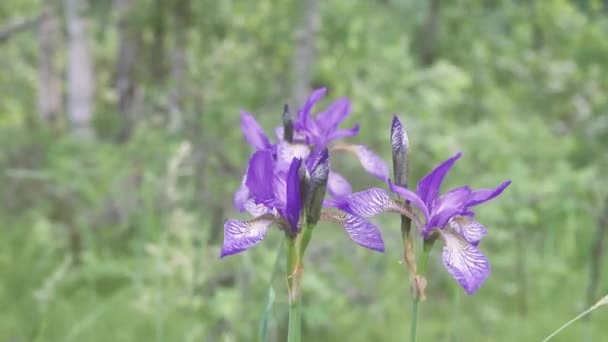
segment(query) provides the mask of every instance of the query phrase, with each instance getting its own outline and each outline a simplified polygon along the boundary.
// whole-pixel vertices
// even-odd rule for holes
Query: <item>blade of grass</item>
[[[546,342],[548,341],[560,332],[581,318],[603,305],[608,305],[608,295],[604,297],[595,304],[569,321],[567,322],[548,336],[541,342]]]

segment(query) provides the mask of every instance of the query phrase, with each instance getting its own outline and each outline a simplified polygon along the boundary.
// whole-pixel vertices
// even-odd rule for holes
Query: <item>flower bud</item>
[[[294,142],[293,141],[294,133],[294,125],[293,118],[289,110],[289,108],[287,104],[285,104],[282,116],[284,131],[283,135],[285,140],[290,143]]]
[[[393,163],[394,179],[394,183],[398,185],[407,187],[408,167],[409,141],[405,130],[396,115],[394,115],[391,127],[391,139]]]
[[[306,214],[307,224],[310,226],[314,226],[319,220],[321,214],[321,210],[326,191],[329,173],[329,160],[328,149],[326,148],[320,153],[319,153],[312,166],[310,174],[310,178],[308,190],[308,194],[306,204]]]

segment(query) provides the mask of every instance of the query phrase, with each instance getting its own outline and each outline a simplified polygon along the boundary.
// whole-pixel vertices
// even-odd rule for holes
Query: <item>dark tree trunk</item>
[[[134,13],[136,0],[115,0],[115,6],[119,15],[118,24],[118,35],[119,43],[118,54],[116,64],[115,86],[118,97],[117,109],[121,116],[120,121],[122,124],[119,136],[119,141],[124,142],[130,138],[136,122],[134,107],[136,87],[135,86],[135,78],[137,62],[139,58],[140,39],[139,32],[131,19]]]
[[[441,1],[439,0],[430,0],[427,16],[422,30],[418,38],[419,53],[420,59],[420,64],[426,66],[432,65],[436,59],[436,37],[439,24]]]

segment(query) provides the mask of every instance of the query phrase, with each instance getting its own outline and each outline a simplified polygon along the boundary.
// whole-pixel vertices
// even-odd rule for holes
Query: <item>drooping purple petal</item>
[[[352,128],[346,129],[338,129],[333,131],[329,134],[325,140],[325,143],[328,143],[334,140],[350,137],[355,135],[359,133],[360,128],[360,124],[355,124]]]
[[[396,193],[404,199],[409,201],[420,210],[423,214],[425,218],[425,223],[428,223],[430,219],[430,215],[429,210],[426,205],[418,195],[410,190],[404,187],[399,186],[395,184],[389,179],[388,182],[389,187],[392,192]]]
[[[347,211],[355,215],[365,217],[370,217],[378,214],[384,211],[391,200],[390,196],[384,190],[377,188],[373,188],[352,194],[343,199],[347,206]]]
[[[465,290],[470,295],[477,291],[490,274],[491,270],[488,260],[477,247],[472,245],[460,236],[458,233],[451,229],[440,230],[444,245],[442,255],[442,259],[445,266],[448,271],[452,276]]]
[[[462,214],[466,209],[465,204],[471,193],[471,189],[467,186],[462,186],[464,187],[455,188],[444,194],[434,201],[431,210],[431,219],[427,226],[428,230],[429,229],[445,226],[451,217],[457,214]]]
[[[383,159],[369,149],[362,145],[357,145],[349,148],[348,150],[353,152],[356,155],[364,169],[369,173],[383,181],[387,181],[389,177],[389,173],[387,164],[385,163]]]
[[[494,189],[482,189],[474,191],[469,198],[466,204],[468,208],[469,207],[477,205],[483,203],[492,199],[496,197],[501,194],[506,187],[510,185],[511,181],[507,180],[500,185]]]
[[[442,163],[427,175],[418,182],[417,192],[421,199],[428,205],[438,196],[440,188],[444,178],[451,168],[455,162],[457,160],[461,157],[462,153],[459,152],[454,156],[450,158]]]
[[[331,132],[337,129],[341,122],[349,115],[350,109],[350,101],[346,98],[342,98],[336,100],[323,111],[318,114],[315,120],[318,126],[326,132]]]
[[[482,225],[470,217],[466,216],[456,216],[451,218],[448,224],[454,230],[467,241],[474,246],[477,246],[479,242],[487,233],[487,229]]]
[[[268,138],[261,127],[252,115],[245,111],[241,109],[241,126],[242,132],[247,142],[258,150],[268,149],[271,145]]]
[[[329,193],[333,198],[338,199],[344,198],[352,193],[352,188],[349,182],[340,174],[332,170],[330,170],[329,174],[328,185],[327,189]]]
[[[300,180],[298,174],[298,170],[302,161],[302,159],[294,158],[291,163],[287,174],[286,185],[286,198],[285,215],[290,225],[292,232],[297,233],[299,228],[298,223],[300,217],[302,206],[300,188]]]
[[[234,194],[233,197],[233,204],[234,208],[240,212],[241,212],[245,209],[244,204],[249,198],[250,196],[249,190],[246,185],[246,183],[247,175],[245,174],[242,179],[241,184]]]
[[[254,152],[249,162],[247,174],[246,184],[251,194],[257,203],[265,203],[269,202],[274,198],[273,187],[273,162],[272,153],[268,150],[262,150]]]
[[[376,226],[360,217],[346,213],[346,218],[344,224],[344,228],[351,239],[356,243],[362,246],[375,251],[384,252],[385,248],[384,243],[379,230]]]
[[[223,245],[221,251],[220,258],[241,252],[252,247],[261,241],[264,237],[269,226],[275,221],[272,217],[262,217],[247,221],[243,221],[232,219],[225,222],[224,229],[224,236]]]

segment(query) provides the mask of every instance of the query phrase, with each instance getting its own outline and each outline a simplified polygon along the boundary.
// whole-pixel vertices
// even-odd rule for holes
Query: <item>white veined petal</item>
[[[391,200],[387,193],[383,190],[378,188],[372,188],[367,190],[355,193],[348,196],[345,200],[348,206],[348,209],[354,214],[359,216],[368,217],[376,215],[384,211],[387,205]]]
[[[385,248],[384,243],[379,230],[376,226],[360,217],[354,215],[346,214],[344,222],[344,227],[347,233],[354,242],[362,246],[375,251],[384,252]]]
[[[439,230],[439,231],[444,242],[444,246],[442,256],[443,263],[448,271],[452,276],[465,290],[469,295],[474,293],[480,287],[490,274],[491,270],[488,260],[477,247],[472,245],[452,229]]]
[[[226,221],[224,228],[224,239],[220,257],[236,254],[252,247],[261,241],[265,236],[268,227],[276,220],[270,216],[263,216],[252,220],[244,221],[233,219]]]
[[[453,229],[468,242],[475,246],[477,246],[479,242],[487,233],[487,229],[482,225],[468,216],[456,216],[451,218],[448,224]]]

